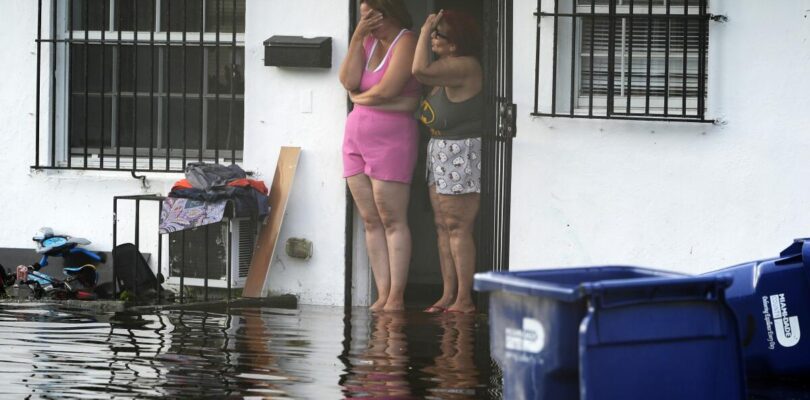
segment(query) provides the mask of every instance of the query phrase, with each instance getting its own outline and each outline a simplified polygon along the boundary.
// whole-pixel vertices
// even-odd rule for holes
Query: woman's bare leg
[[[443,284],[443,289],[442,296],[430,307],[425,311],[436,312],[442,311],[453,303],[457,290],[457,279],[455,267],[450,246],[450,237],[439,202],[439,195],[436,191],[435,185],[430,185],[428,189],[430,199],[434,213],[434,222],[436,227],[440,266]]]
[[[370,306],[371,310],[380,310],[387,303],[391,287],[391,281],[388,248],[385,231],[375,203],[371,181],[365,174],[359,174],[347,178],[347,182],[364,224],[366,246],[379,298]]]
[[[454,263],[458,282],[456,301],[447,309],[451,311],[470,312],[475,311],[475,305],[472,298],[472,289],[475,270],[475,245],[473,235],[474,222],[480,205],[480,195],[475,193],[456,195],[438,195],[442,214],[449,233],[450,241],[450,248]]]
[[[383,309],[387,311],[404,310],[404,292],[406,286],[411,255],[411,236],[407,218],[407,211],[410,194],[410,185],[408,184],[371,179],[374,200],[385,232],[385,236],[388,248],[388,257],[390,268],[390,290],[388,298]]]

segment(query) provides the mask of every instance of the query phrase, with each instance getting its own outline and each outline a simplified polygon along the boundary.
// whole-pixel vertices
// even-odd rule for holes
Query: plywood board
[[[281,147],[274,176],[270,188],[269,201],[271,209],[266,223],[262,226],[252,258],[243,292],[243,297],[262,297],[263,288],[273,259],[285,213],[286,207],[296,171],[301,149],[297,147]]]

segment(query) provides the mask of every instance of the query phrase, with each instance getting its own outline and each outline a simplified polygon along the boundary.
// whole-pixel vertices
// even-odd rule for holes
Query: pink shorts
[[[418,134],[417,122],[410,113],[394,112],[385,112],[361,106],[356,106],[347,118],[343,144],[344,177],[348,177],[363,173],[372,178],[378,180],[410,183],[412,178],[417,158]]]

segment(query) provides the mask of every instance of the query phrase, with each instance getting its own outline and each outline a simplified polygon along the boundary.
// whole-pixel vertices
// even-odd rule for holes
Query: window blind
[[[617,18],[614,28],[613,42],[611,47],[610,19],[606,17],[593,17],[593,23],[586,18],[583,27],[581,54],[580,95],[588,95],[592,90],[595,95],[607,95],[608,91],[610,64],[608,55],[612,47],[614,53],[613,84],[613,94],[620,96],[644,96],[649,92],[650,96],[671,96],[682,97],[685,92],[687,98],[694,98],[698,96],[700,22],[681,19],[665,19],[646,16]]]

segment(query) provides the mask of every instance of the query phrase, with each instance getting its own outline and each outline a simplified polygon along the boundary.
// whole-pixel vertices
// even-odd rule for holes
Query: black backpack
[[[7,273],[4,266],[0,263],[0,298],[7,294],[5,289],[10,286],[15,282],[16,276],[15,272]]]
[[[156,291],[158,283],[163,283],[163,278],[161,274],[156,277],[143,256],[134,244],[130,243],[125,243],[115,247],[112,252],[114,273],[117,278],[117,283],[119,292],[126,291],[139,295]]]

